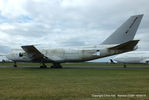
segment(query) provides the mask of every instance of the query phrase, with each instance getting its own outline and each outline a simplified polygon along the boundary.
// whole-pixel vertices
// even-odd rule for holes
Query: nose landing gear
[[[15,60],[14,63],[13,67],[15,67],[16,69],[17,65]]]

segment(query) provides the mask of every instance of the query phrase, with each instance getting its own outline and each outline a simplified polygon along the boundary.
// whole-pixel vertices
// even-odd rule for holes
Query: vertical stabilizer
[[[142,15],[138,15],[132,16],[123,24],[112,34],[101,44],[119,44],[130,41],[131,39],[132,41],[135,35],[139,25],[143,16],[143,13]]]

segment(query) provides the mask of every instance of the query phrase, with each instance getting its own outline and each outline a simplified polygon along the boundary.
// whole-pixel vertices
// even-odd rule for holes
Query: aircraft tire
[[[60,65],[56,66],[51,66],[51,68],[59,68],[59,69],[63,67]]]
[[[12,66],[16,68],[18,66],[16,65]]]
[[[47,68],[46,64],[45,66],[40,66],[40,68]]]

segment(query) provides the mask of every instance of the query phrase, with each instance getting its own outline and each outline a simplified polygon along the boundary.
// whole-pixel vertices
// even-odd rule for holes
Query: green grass
[[[149,98],[149,69],[50,69],[28,68],[0,68],[0,100],[97,100],[101,99],[112,100],[118,99],[116,100],[148,100]],[[115,98],[107,98],[109,97],[101,98],[95,98],[91,96],[93,94],[144,94],[148,95],[145,97],[119,98],[121,97]],[[79,63],[78,65],[86,66],[90,66],[90,64],[94,66],[114,66],[112,63],[112,65],[108,64],[101,64],[97,63],[93,64],[89,63]],[[30,64],[19,63],[19,65],[26,66],[32,65],[36,66],[40,64],[36,64],[28,63]],[[70,64],[71,65],[77,66],[77,64]],[[65,64],[65,66],[68,66],[69,64]],[[6,65],[12,65],[10,64],[3,64]],[[117,65],[115,66],[120,66],[121,65]],[[148,66],[146,65],[141,65],[144,66]],[[129,66],[133,66],[135,65],[131,65]]]

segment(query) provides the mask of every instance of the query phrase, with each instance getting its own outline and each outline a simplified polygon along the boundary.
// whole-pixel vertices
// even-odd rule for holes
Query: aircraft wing
[[[22,48],[28,55],[33,61],[45,61],[49,59],[43,55],[38,49],[33,46],[35,45],[29,45],[25,46],[21,46]]]
[[[130,40],[130,41],[123,43],[113,47],[112,47],[108,49],[121,50],[133,50],[135,46],[136,46],[139,41],[140,40]]]

